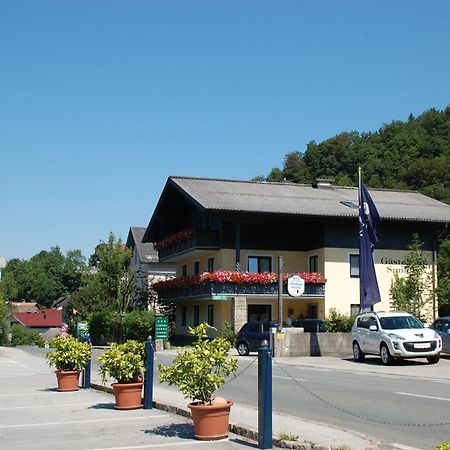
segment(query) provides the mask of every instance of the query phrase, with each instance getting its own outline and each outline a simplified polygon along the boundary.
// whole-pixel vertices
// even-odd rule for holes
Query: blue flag
[[[378,238],[376,232],[376,228],[380,221],[379,215],[375,205],[366,188],[361,182],[360,193],[359,218],[359,258],[360,280],[360,309],[363,310],[369,308],[374,304],[382,300],[381,298],[376,276],[373,258],[373,251],[375,246],[378,242]]]

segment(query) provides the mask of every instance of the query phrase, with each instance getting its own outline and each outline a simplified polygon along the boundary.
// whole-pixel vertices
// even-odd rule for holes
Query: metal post
[[[85,388],[90,388],[91,386],[91,359],[89,359],[89,360],[85,368],[84,367],[83,378],[83,382],[82,387]]]
[[[146,369],[144,389],[144,400],[143,409],[152,409],[153,399],[153,387],[154,365],[154,349],[153,342],[151,336],[149,336],[147,341],[146,350]]]
[[[268,341],[262,341],[262,347],[258,349],[258,449],[272,449],[272,363],[270,354],[271,350],[268,346]]]
[[[278,330],[281,331],[283,324],[283,257],[279,255],[278,260]]]

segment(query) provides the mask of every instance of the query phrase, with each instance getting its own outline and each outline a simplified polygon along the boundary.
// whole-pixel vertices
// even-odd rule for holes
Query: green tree
[[[29,261],[17,259],[10,260],[6,266],[0,285],[6,300],[18,300],[37,301],[41,306],[49,307],[60,297],[76,290],[81,286],[82,274],[86,266],[80,250],[70,251],[65,257],[57,246],[47,251],[42,251],[32,257]]]
[[[4,299],[1,290],[0,293],[0,345],[10,345],[9,338],[9,323],[8,321],[9,309]]]
[[[440,310],[439,314],[447,315],[450,303],[450,240],[444,240],[440,246],[438,258],[438,276],[439,304]]]
[[[426,320],[427,316],[427,307],[432,303],[432,273],[427,269],[430,264],[422,250],[423,244],[420,240],[418,235],[414,233],[412,241],[409,247],[409,252],[403,262],[405,268],[406,276],[402,277],[395,273],[390,287],[391,303],[393,309],[406,311],[416,316],[421,320]]]
[[[125,314],[130,308],[136,287],[135,275],[128,267],[132,252],[124,244],[111,233],[107,243],[102,242],[96,247],[95,252],[90,258],[90,262],[97,270],[98,283],[99,293],[110,307],[121,314]]]

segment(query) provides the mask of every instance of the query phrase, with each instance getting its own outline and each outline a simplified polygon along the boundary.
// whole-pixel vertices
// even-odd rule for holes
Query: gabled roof
[[[13,317],[25,327],[34,328],[61,327],[62,325],[62,311],[60,310],[43,309],[35,312],[31,312],[11,313],[12,318]]]
[[[136,247],[140,261],[143,263],[151,263],[159,261],[158,252],[154,248],[151,242],[147,243],[143,243],[142,241],[146,228],[142,227],[130,227],[130,228],[126,243],[127,246],[132,248]]]
[[[342,217],[356,217],[358,213],[357,205],[358,201],[358,189],[354,187],[340,187],[332,186],[325,188],[316,188],[309,185],[289,183],[261,182],[183,177],[169,177],[167,184],[172,184],[197,206],[204,210],[238,212],[284,214],[303,216]],[[415,191],[408,191],[377,189],[368,189],[376,205],[382,219],[408,221],[444,223],[450,222],[450,205],[440,202]]]

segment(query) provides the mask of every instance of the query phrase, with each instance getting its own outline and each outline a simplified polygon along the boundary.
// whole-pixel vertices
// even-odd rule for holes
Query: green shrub
[[[11,327],[11,335],[12,333],[11,342],[11,346],[24,345],[36,345],[39,347],[44,347],[45,342],[41,336],[36,331],[28,329],[23,328],[22,326],[14,323]]]
[[[104,351],[99,357],[101,382],[105,383],[108,376],[116,379],[118,383],[129,383],[142,381],[142,376],[145,370],[145,365],[146,347],[144,342],[138,342],[133,340],[129,340],[121,344],[115,343],[111,343],[109,348]]]
[[[47,353],[48,364],[55,367],[57,371],[65,371],[82,370],[87,364],[91,356],[91,346],[87,343],[83,343],[71,335],[64,336],[57,336],[50,341],[49,345],[57,350]]]
[[[193,402],[198,401],[202,404],[207,405],[211,404],[212,397],[215,391],[225,383],[227,377],[235,372],[238,369],[237,360],[228,354],[231,347],[229,342],[222,337],[217,337],[213,339],[208,339],[208,330],[214,328],[205,323],[203,323],[194,328],[189,327],[189,332],[198,339],[194,342],[193,347],[178,354],[173,361],[171,366],[166,366],[160,363],[158,367],[160,374],[160,382],[167,382],[169,386],[173,385],[177,386],[185,398],[190,398]]]
[[[152,311],[144,310],[133,310],[124,317],[122,323],[122,336],[123,340],[129,340],[146,341],[149,335],[151,335],[154,325],[154,314]]]
[[[103,311],[92,314],[89,320],[89,331],[92,343],[95,345],[105,345],[109,342],[118,341],[120,336],[120,314],[109,311]]]
[[[444,441],[444,442],[435,447],[436,449],[437,450],[450,450],[450,443],[448,441]]]
[[[230,323],[228,321],[224,321],[220,335],[220,336],[228,341],[232,347],[234,346],[236,339],[236,334]]]
[[[328,332],[350,332],[354,321],[354,316],[350,316],[343,314],[337,312],[336,308],[331,308],[328,315],[325,320],[325,327]]]

